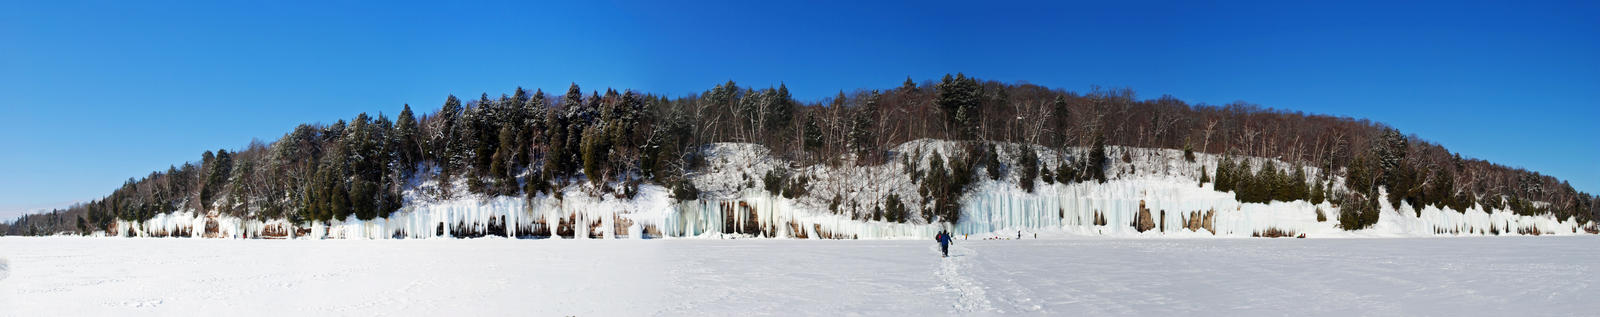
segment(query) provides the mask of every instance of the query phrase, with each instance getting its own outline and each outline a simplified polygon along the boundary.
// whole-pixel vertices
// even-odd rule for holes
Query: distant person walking
[[[948,257],[948,247],[951,242],[952,238],[950,234],[943,230],[936,234],[936,240],[939,243],[941,252],[943,257]]]

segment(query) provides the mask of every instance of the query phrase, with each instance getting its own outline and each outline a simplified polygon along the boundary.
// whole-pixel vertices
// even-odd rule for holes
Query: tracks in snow
[[[992,303],[988,298],[984,287],[969,275],[972,267],[971,258],[975,253],[972,249],[951,245],[951,257],[940,258],[941,262],[939,269],[935,274],[941,281],[939,289],[946,291],[952,291],[956,293],[957,299],[953,304],[953,308],[958,312],[967,312],[990,311],[994,310]]]

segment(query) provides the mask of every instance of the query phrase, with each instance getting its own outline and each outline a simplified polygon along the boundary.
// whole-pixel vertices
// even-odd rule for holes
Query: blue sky
[[[785,83],[799,99],[816,100],[841,90],[894,87],[910,75],[920,81],[955,72],[1008,82],[1023,81],[1082,92],[1093,85],[1132,88],[1149,99],[1166,93],[1188,101],[1218,104],[1241,100],[1270,107],[1373,119],[1474,157],[1555,175],[1590,193],[1600,191],[1600,124],[1600,18],[1595,2],[1281,3],[1286,1],[1208,3],[1202,2],[812,2],[789,4],[762,1],[689,3],[567,1],[551,3],[516,1],[463,4],[430,2],[246,1],[35,1],[0,5],[0,134],[0,217],[102,197],[127,179],[195,159],[206,149],[241,148],[253,138],[272,141],[302,122],[330,122],[362,112],[395,114],[406,103],[430,113],[449,95],[504,94],[518,86],[562,92],[571,81],[591,90],[615,87],[678,95],[701,91],[729,79],[757,87]]]

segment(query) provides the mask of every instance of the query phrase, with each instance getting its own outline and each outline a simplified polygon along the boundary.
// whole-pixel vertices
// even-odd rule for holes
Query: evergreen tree
[[[1040,163],[1039,169],[1040,173],[1040,179],[1048,185],[1055,183],[1055,174],[1049,166]]]
[[[778,140],[789,140],[790,138],[785,137],[787,132],[792,131],[793,118],[798,107],[798,103],[794,101],[790,93],[785,84],[780,83],[779,87],[770,97],[768,110],[763,128],[777,133]],[[780,144],[778,145],[782,148],[789,148]]]
[[[807,114],[804,129],[803,145],[805,150],[811,152],[816,152],[820,150],[824,144],[824,136],[815,116],[812,114]]]
[[[854,112],[849,133],[849,144],[851,149],[856,153],[859,158],[865,158],[876,151],[876,141],[873,129],[876,125],[878,92],[874,91],[868,99],[859,107]]]
[[[419,133],[419,128],[418,123],[410,107],[406,104],[397,119],[395,126],[394,143],[397,148],[398,158],[396,163],[400,168],[404,175],[409,175],[415,171],[415,164],[421,160],[421,148],[417,138]]]
[[[515,175],[513,157],[516,146],[514,145],[516,137],[510,126],[502,126],[498,134],[498,147],[492,157],[492,161],[490,167],[490,174],[494,182],[494,189],[493,193],[497,195],[515,195],[517,190],[517,182]]]
[[[584,132],[581,140],[582,144],[581,148],[583,172],[591,182],[596,184],[597,186],[604,182],[606,178],[605,172],[603,169],[607,164],[606,159],[609,151],[606,139],[603,135],[599,127],[592,127]]]
[[[1002,173],[1001,164],[998,158],[998,147],[993,145],[979,147],[983,149],[978,157],[980,161],[979,164],[985,167],[986,173],[991,180],[998,180],[1006,176]]]
[[[947,74],[938,86],[938,96],[936,102],[940,109],[945,112],[949,125],[956,128],[959,132],[961,137],[967,139],[976,138],[980,121],[979,100],[980,88],[975,79],[968,78],[961,74],[953,78]]]
[[[331,185],[329,193],[331,197],[329,203],[331,215],[335,220],[347,220],[353,214],[353,210],[351,209],[349,193],[347,187],[337,183]]]
[[[1027,192],[1033,192],[1034,182],[1037,178],[1039,173],[1039,168],[1038,155],[1034,149],[1029,146],[1024,146],[1019,156],[1017,164],[1019,172],[1019,186]]]
[[[243,217],[251,214],[254,210],[251,199],[247,195],[252,191],[255,184],[254,180],[250,179],[250,175],[254,172],[254,162],[251,160],[240,160],[232,170],[231,174],[228,178],[228,200],[223,206],[223,211],[227,214],[237,217]]]
[[[357,178],[351,180],[347,199],[350,206],[350,213],[354,214],[357,218],[364,221],[375,219],[378,215],[378,207],[376,197],[379,197],[378,186],[374,182],[363,179]]]
[[[1089,162],[1088,169],[1094,179],[1100,183],[1104,183],[1108,180],[1105,173],[1106,165],[1109,159],[1106,153],[1105,135],[1097,133],[1094,137],[1093,143],[1089,157]]]
[[[544,139],[548,141],[546,153],[544,160],[543,174],[549,177],[563,176],[570,175],[566,157],[572,154],[566,151],[568,138],[567,134],[568,130],[567,118],[562,111],[547,111],[544,120],[547,128],[544,132]],[[572,101],[570,97],[562,104],[567,107],[571,107]],[[572,94],[578,88],[574,85],[568,93]]]
[[[1272,201],[1289,201],[1293,191],[1288,186],[1284,186],[1286,177],[1279,172],[1276,163],[1266,162],[1261,165],[1261,170],[1256,174],[1257,180],[1255,183],[1262,187],[1258,196],[1258,201],[1264,203]]]
[[[951,176],[949,171],[945,166],[944,157],[936,150],[930,157],[927,174],[918,191],[924,198],[930,208],[923,212],[929,216],[924,218],[931,223],[933,219],[931,215],[946,215],[951,202],[946,198]]]
[[[1223,156],[1219,161],[1218,165],[1214,171],[1214,177],[1212,178],[1214,182],[1214,190],[1221,192],[1229,192],[1234,190],[1233,186],[1234,182],[1231,173],[1233,161],[1230,157]]]
[[[1052,126],[1058,135],[1057,139],[1058,145],[1066,145],[1067,139],[1067,131],[1069,131],[1071,122],[1070,120],[1068,104],[1062,95],[1056,95],[1052,103],[1052,114],[1051,119],[1055,121]]]
[[[1454,176],[1441,169],[1435,169],[1432,173],[1430,184],[1425,195],[1428,204],[1432,204],[1439,208],[1449,208],[1455,205],[1454,184]],[[1465,211],[1458,208],[1457,211]]]
[[[1265,196],[1269,195],[1271,191],[1265,191],[1266,186],[1259,184],[1264,175],[1252,170],[1249,159],[1241,159],[1233,173],[1234,188],[1239,201],[1244,202],[1265,202]]]
[[[544,136],[548,128],[545,123],[547,110],[545,93],[541,90],[536,90],[530,98],[522,104],[524,115],[518,139],[518,146],[515,152],[517,167],[531,167],[534,161],[534,152],[538,145],[547,145],[551,141]]]
[[[207,177],[200,194],[200,201],[204,210],[210,210],[213,201],[225,191],[229,178],[232,174],[232,161],[231,156],[226,149],[217,150],[215,158],[210,160],[206,166],[208,170]]]
[[[1294,166],[1291,165],[1292,172],[1289,178],[1287,178],[1288,182],[1284,185],[1286,194],[1288,200],[1309,200],[1307,176],[1304,171],[1304,167]]]
[[[1309,201],[1313,204],[1321,204],[1326,198],[1326,192],[1325,192],[1321,181],[1313,181],[1310,185],[1310,190],[1308,196]]]
[[[1346,178],[1346,188],[1357,193],[1364,195],[1373,195],[1375,192],[1372,186],[1375,180],[1373,175],[1375,172],[1366,155],[1360,155],[1355,157],[1351,164],[1347,167]]]
[[[884,207],[887,220],[891,222],[897,222],[902,223],[906,222],[909,216],[907,209],[898,194],[890,194],[885,197]]]

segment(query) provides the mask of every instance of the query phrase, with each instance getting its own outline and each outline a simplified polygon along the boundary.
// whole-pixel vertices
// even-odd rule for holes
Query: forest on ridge
[[[1076,92],[1025,83],[1001,83],[956,74],[920,83],[909,78],[893,89],[844,91],[818,101],[796,101],[785,86],[758,88],[727,81],[701,93],[672,98],[633,90],[584,90],[574,83],[561,95],[519,88],[509,93],[464,100],[452,95],[429,114],[404,104],[395,115],[363,113],[328,124],[304,123],[270,143],[255,139],[243,148],[206,151],[197,159],[130,179],[103,198],[50,212],[26,215],[0,225],[0,234],[37,235],[105,230],[117,220],[139,221],[177,210],[209,211],[249,219],[287,219],[293,223],[385,217],[404,206],[403,193],[421,180],[463,181],[463,187],[442,186],[424,194],[434,200],[474,195],[532,197],[555,194],[571,186],[583,186],[589,194],[632,196],[643,183],[669,187],[677,200],[695,200],[699,191],[685,178],[702,165],[697,148],[721,142],[757,143],[796,165],[829,164],[883,165],[895,145],[923,138],[964,141],[974,154],[948,157],[950,169],[922,191],[944,215],[960,208],[958,199],[980,170],[1006,164],[1034,179],[1080,182],[1104,181],[1104,145],[1161,148],[1226,155],[1214,174],[1204,176],[1221,191],[1236,191],[1240,201],[1329,200],[1352,212],[1339,223],[1349,231],[1375,223],[1380,188],[1386,189],[1391,203],[1450,206],[1459,211],[1474,205],[1588,221],[1600,214],[1600,199],[1552,176],[1467,157],[1383,124],[1361,119],[1295,112],[1239,102],[1222,105],[1193,104],[1168,96],[1141,100],[1132,89],[1100,89]],[[1019,162],[995,162],[990,144],[1001,142],[1035,144],[1051,148],[1086,147],[1100,153],[1040,171],[1037,155],[1022,154]],[[1243,157],[1263,157],[1320,170],[1322,175],[1282,174],[1273,166],[1251,166]],[[1343,191],[1330,183],[1341,178]]]

